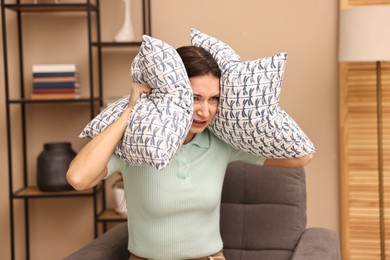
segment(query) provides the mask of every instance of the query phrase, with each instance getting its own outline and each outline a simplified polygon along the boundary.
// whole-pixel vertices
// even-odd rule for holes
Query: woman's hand
[[[151,91],[151,90],[150,86],[146,83],[141,84],[137,83],[132,83],[131,87],[130,88],[130,98],[128,107],[132,109],[135,105],[139,96],[142,94],[150,95]]]
[[[265,160],[264,165],[267,166],[277,167],[288,168],[297,168],[306,166],[312,159],[313,158],[313,154],[309,154],[305,156],[299,158],[295,158],[275,159],[271,159],[269,158]]]

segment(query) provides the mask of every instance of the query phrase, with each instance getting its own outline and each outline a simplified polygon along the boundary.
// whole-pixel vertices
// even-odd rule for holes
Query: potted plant
[[[113,182],[112,187],[112,188],[114,192],[115,201],[116,205],[115,210],[116,212],[122,215],[126,215],[127,214],[127,210],[125,193],[122,176]]]

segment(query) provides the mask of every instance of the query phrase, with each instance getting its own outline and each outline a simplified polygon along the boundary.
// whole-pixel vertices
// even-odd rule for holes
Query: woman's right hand
[[[131,87],[130,88],[130,98],[128,107],[132,109],[135,105],[139,96],[142,94],[147,94],[145,95],[149,96],[151,92],[151,90],[150,86],[146,83],[141,84],[137,83],[132,83]]]

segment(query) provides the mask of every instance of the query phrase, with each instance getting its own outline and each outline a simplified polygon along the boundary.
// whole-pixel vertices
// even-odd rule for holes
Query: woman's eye
[[[219,97],[212,97],[211,101],[214,102],[219,102]]]

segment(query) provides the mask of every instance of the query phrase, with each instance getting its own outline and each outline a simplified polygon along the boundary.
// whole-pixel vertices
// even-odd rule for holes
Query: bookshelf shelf
[[[39,104],[46,103],[82,103],[89,104],[91,101],[91,99],[89,98],[80,98],[78,99],[44,99],[40,100],[38,99],[34,100],[30,99],[13,99],[9,100],[9,103],[12,104],[24,104],[22,103],[28,104],[41,103]],[[100,97],[96,97],[92,99],[93,102],[98,102],[100,101]]]
[[[78,191],[74,190],[70,191],[52,192],[47,192],[39,190],[39,188],[35,186],[31,186],[27,187],[24,187],[19,190],[15,192],[14,191],[13,197],[22,199],[27,198],[44,198],[65,197],[80,197],[93,196],[95,192],[94,189],[91,189],[83,191]]]
[[[127,217],[128,216],[117,213],[114,209],[104,209],[98,216],[98,221],[101,222],[119,222],[126,221],[127,219]]]
[[[95,4],[79,3],[60,3],[58,4],[4,4],[4,8],[15,11],[26,12],[85,12],[90,8],[92,12],[93,11],[97,11],[98,9],[96,5]]]
[[[115,47],[113,48],[122,47],[138,47],[140,46],[142,42],[99,42],[101,43],[96,42],[92,42],[92,45],[96,46],[105,47]]]

